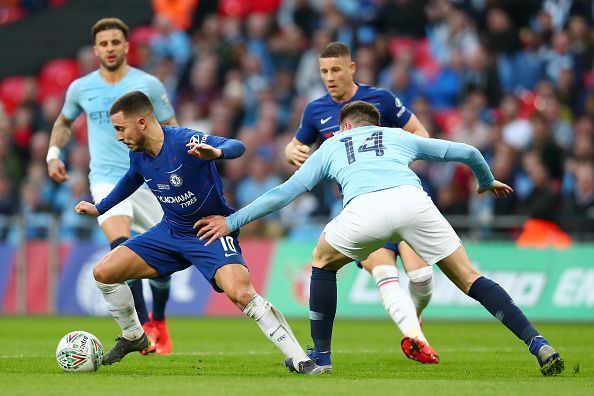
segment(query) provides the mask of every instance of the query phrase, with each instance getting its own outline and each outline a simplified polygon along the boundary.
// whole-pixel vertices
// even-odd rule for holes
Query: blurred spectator
[[[552,187],[550,174],[543,163],[539,154],[533,150],[523,155],[522,164],[524,170],[530,179],[532,187],[527,197],[519,202],[518,213],[529,215],[531,218],[547,220],[556,223],[559,221],[560,207],[560,197],[557,191]]]
[[[503,123],[502,136],[504,141],[516,149],[521,150],[527,148],[530,142],[533,133],[531,123],[527,120],[519,117],[520,107],[518,99],[512,95],[506,95],[502,100],[500,109]]]
[[[182,71],[190,59],[191,55],[191,42],[189,36],[185,31],[177,29],[173,24],[169,16],[165,15],[155,15],[153,25],[155,27],[156,33],[152,38],[150,42],[151,47],[154,57],[158,60],[162,60],[170,57],[174,62],[178,71]]]
[[[42,198],[40,185],[33,181],[25,181],[21,188],[21,199],[19,213],[23,218],[25,223],[25,235],[26,239],[44,239],[48,237],[49,220],[51,209],[49,205]]]
[[[481,112],[480,104],[476,101],[472,100],[472,97],[468,97],[464,102],[460,110],[461,122],[455,130],[452,136],[452,140],[472,145],[483,152],[489,143],[489,127],[481,118],[480,110]]]
[[[82,200],[92,202],[92,198],[89,189],[87,174],[71,170],[69,180],[60,186],[60,191],[55,201],[60,213],[60,239],[65,240],[90,240],[94,231],[97,227],[96,219],[86,216],[81,216],[76,213],[73,208]]]
[[[264,193],[280,184],[281,180],[273,172],[271,165],[271,159],[268,153],[262,152],[257,152],[250,160],[248,173],[246,178],[241,181],[237,187],[235,196],[239,207],[243,207],[247,205]],[[267,223],[274,223],[278,218],[278,213],[273,213],[254,223],[246,232],[248,234],[252,233],[256,234],[265,235],[271,230],[267,230]]]
[[[153,0],[153,7],[157,15],[165,17],[171,21],[176,30],[186,31],[191,26],[193,13],[198,4],[199,0]]]
[[[590,234],[594,233],[594,162],[590,161],[581,161],[575,165],[574,169],[575,181],[575,189],[565,202],[564,215],[566,227],[570,230]]]
[[[11,224],[11,216],[16,213],[18,201],[14,199],[15,193],[13,184],[11,180],[4,172],[0,172],[0,241],[4,241],[7,239]]]

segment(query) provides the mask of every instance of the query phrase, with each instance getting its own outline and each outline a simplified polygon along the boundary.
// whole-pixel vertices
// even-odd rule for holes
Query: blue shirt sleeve
[[[79,104],[80,78],[71,83],[67,90],[64,105],[62,109],[62,113],[67,119],[72,121],[76,119],[83,111],[82,107]]]
[[[218,148],[222,150],[224,159],[234,159],[242,156],[245,152],[246,148],[243,142],[239,140],[235,139],[228,139],[223,137],[208,135],[203,134],[206,138],[206,143],[214,147]]]
[[[438,139],[424,138],[411,135],[410,137],[414,139],[417,149],[417,154],[415,159],[419,159],[433,161],[452,161],[464,163],[471,168],[481,188],[486,188],[492,185],[494,178],[487,163],[479,150],[474,147],[467,144]]]
[[[109,194],[95,206],[101,215],[103,214],[128,197],[138,189],[143,184],[144,180],[142,176],[131,168],[127,172],[120,180]]]
[[[164,86],[157,78],[153,76],[148,76],[147,81],[148,95],[153,105],[156,117],[159,122],[162,122],[174,116],[175,115],[174,110],[170,102],[168,97]]]
[[[411,118],[412,114],[402,103],[396,96],[387,90],[382,90],[386,93],[382,97],[382,103],[383,107],[382,116],[390,125],[388,126],[402,128]]]
[[[312,103],[308,103],[302,115],[301,122],[299,127],[296,133],[295,138],[305,145],[310,145],[316,142],[319,136],[319,131],[317,127],[313,124],[312,111],[311,112]]]

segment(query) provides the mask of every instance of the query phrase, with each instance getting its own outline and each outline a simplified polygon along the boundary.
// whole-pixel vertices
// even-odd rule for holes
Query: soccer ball
[[[84,331],[74,331],[65,335],[60,341],[57,347],[56,354],[56,358],[59,366],[64,370],[70,372],[91,372],[96,371],[101,364],[103,357],[103,347],[99,340],[93,335]]]

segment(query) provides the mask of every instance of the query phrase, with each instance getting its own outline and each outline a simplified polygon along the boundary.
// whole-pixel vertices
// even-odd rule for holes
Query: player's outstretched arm
[[[69,179],[64,163],[59,157],[61,149],[66,145],[70,138],[72,133],[72,125],[73,121],[68,119],[61,113],[53,125],[51,133],[48,153],[46,158],[49,177],[58,183],[63,183]]]
[[[285,156],[288,163],[299,167],[309,158],[311,151],[310,146],[304,144],[295,138],[293,138],[287,145],[285,148]]]
[[[95,205],[86,201],[80,201],[76,206],[75,208],[76,212],[80,215],[88,215],[96,217],[100,215],[100,214]]]
[[[478,187],[476,193],[481,194],[485,192],[490,191],[494,197],[499,198],[504,198],[514,191],[512,188],[504,183],[500,182],[501,181],[494,180],[491,186],[487,187]]]
[[[205,243],[205,247],[217,239],[230,234],[230,231],[226,221],[226,217],[218,215],[213,215],[211,216],[207,216],[199,220],[194,224],[194,228],[199,230],[197,234],[200,240],[208,239],[209,240]]]

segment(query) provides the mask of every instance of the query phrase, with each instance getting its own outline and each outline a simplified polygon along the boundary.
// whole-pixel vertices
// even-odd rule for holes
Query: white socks
[[[108,309],[122,330],[124,338],[131,340],[135,340],[141,337],[144,332],[138,318],[135,308],[133,297],[130,288],[126,283],[106,284],[96,281],[97,287],[103,295]]]
[[[417,316],[420,318],[422,312],[431,299],[433,287],[433,270],[431,266],[427,266],[407,273],[409,280],[409,291],[416,308]]]
[[[289,325],[280,311],[257,293],[245,307],[242,312],[247,316],[255,320],[258,325],[264,333],[285,356],[293,359],[293,363],[296,368],[298,363],[309,359],[299,344]]]
[[[409,295],[401,288],[397,268],[392,265],[380,265],[373,268],[372,275],[381,293],[383,303],[390,316],[405,336],[412,337],[416,337],[425,342],[427,341],[420,327],[414,304]]]

